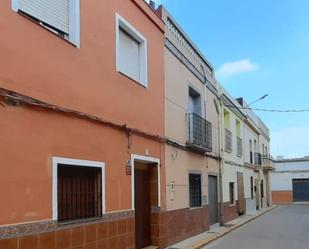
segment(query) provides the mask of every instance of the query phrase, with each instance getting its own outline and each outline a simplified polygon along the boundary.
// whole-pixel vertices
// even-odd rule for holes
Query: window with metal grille
[[[25,15],[42,26],[62,37],[66,39],[78,47],[79,47],[79,0],[13,0],[12,6],[14,11],[21,13]]]
[[[234,192],[234,183],[232,182],[229,183],[229,187],[230,201],[230,205],[233,205],[235,201]]]
[[[190,207],[201,207],[202,205],[202,199],[201,180],[201,174],[191,174],[190,172],[189,177],[189,185],[190,203]]]
[[[67,221],[79,219],[99,217],[102,215],[102,188],[101,175],[102,173],[100,168],[92,167],[87,167],[77,166],[58,164],[58,221]]]

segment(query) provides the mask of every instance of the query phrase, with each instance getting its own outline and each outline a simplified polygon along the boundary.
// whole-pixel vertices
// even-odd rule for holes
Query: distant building
[[[275,166],[276,170],[271,173],[271,182],[272,198],[274,203],[287,203],[298,202],[309,201],[309,157],[297,158],[288,159],[284,159],[284,157],[281,157],[275,161]]]

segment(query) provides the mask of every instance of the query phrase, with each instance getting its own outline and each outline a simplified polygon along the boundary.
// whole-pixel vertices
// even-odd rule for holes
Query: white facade
[[[292,183],[293,179],[309,179],[309,158],[305,158],[301,159],[294,159],[288,160],[276,161],[275,164],[276,171],[272,172],[271,175],[271,190],[274,191],[292,191],[293,187]]]

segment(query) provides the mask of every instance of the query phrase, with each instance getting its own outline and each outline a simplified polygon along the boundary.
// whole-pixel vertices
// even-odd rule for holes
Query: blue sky
[[[270,94],[267,98],[253,105],[252,108],[280,109],[309,109],[309,0],[261,0],[257,1],[239,0],[218,0],[214,1],[200,0],[163,0],[156,3],[163,3],[169,11],[210,61],[216,69],[217,77],[227,90],[235,97],[243,96],[249,102],[258,98],[265,94]],[[264,121],[270,129],[272,138],[271,151],[274,156],[281,155],[288,157],[293,157],[309,155],[309,113],[272,113],[256,112]]]

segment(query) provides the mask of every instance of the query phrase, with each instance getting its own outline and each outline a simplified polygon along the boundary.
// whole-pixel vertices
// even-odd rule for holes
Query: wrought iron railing
[[[262,165],[262,155],[259,153],[254,153],[254,164],[257,165]]]
[[[237,156],[241,157],[243,154],[243,143],[241,138],[239,137],[237,137]]]
[[[211,123],[206,120],[198,115],[194,113],[189,113],[188,115],[187,113],[188,121],[188,140],[187,144],[192,147],[203,150],[212,150],[212,127]]]
[[[232,132],[227,129],[225,129],[225,150],[229,152],[232,152],[233,150],[232,136]]]

